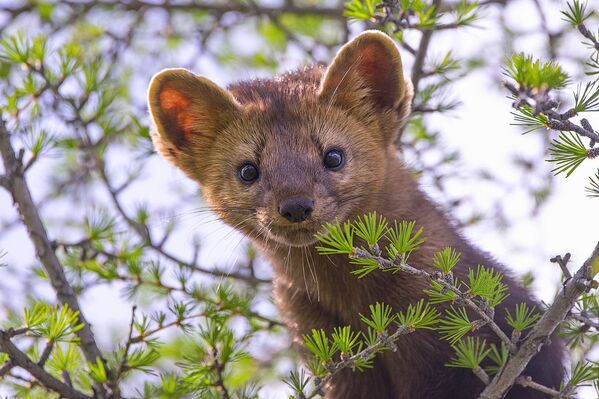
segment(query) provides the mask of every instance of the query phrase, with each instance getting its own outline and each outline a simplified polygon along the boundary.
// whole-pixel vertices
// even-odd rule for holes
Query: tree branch
[[[558,391],[547,387],[541,384],[534,382],[531,377],[527,376],[521,376],[516,379],[516,383],[521,386],[533,389],[546,394],[551,395],[551,397],[555,397],[559,398],[561,393]]]
[[[571,314],[569,317],[578,321],[590,327],[592,327],[599,331],[599,322],[593,320],[580,314]]]
[[[306,399],[311,399],[318,395],[320,395],[325,386],[333,376],[343,369],[354,366],[357,361],[370,358],[373,355],[379,352],[383,347],[395,347],[394,343],[400,336],[409,334],[411,330],[404,326],[400,326],[390,335],[386,337],[379,337],[380,339],[374,344],[365,348],[361,351],[346,359],[339,362],[334,365],[327,375],[320,380],[306,397]]]
[[[479,399],[498,399],[503,398],[505,394],[514,384],[532,358],[547,341],[556,328],[567,316],[581,294],[589,290],[592,279],[592,265],[599,260],[599,242],[593,252],[571,279],[566,283],[553,303],[545,312],[527,336],[516,353],[510,357],[500,373],[496,376],[480,395]]]
[[[260,5],[257,7],[249,6],[245,2],[237,1],[222,2],[204,1],[176,2],[167,1],[159,2],[152,2],[137,0],[125,2],[115,1],[96,1],[80,2],[69,0],[60,2],[73,7],[82,7],[89,9],[96,7],[101,7],[105,8],[113,6],[128,11],[138,11],[142,9],[160,8],[169,11],[182,11],[186,12],[195,11],[206,11],[220,14],[228,12],[235,12],[248,14],[253,11],[260,14],[269,14],[273,15],[286,14],[293,14],[303,16],[323,16],[329,18],[344,20],[343,11],[342,7],[310,6],[311,5],[301,6],[296,5],[292,2],[286,2],[281,6],[266,6]],[[0,10],[9,12],[16,15],[18,11],[22,12],[28,10],[28,7],[22,7],[18,9],[2,8]]]
[[[29,372],[34,377],[45,387],[59,394],[63,397],[69,399],[91,399],[91,397],[84,394],[55,378],[34,362],[24,353],[13,344],[5,331],[0,330],[0,350],[9,356],[13,365],[18,366]]]
[[[188,269],[201,273],[210,275],[221,278],[224,277],[231,277],[254,285],[262,283],[271,284],[270,280],[245,275],[238,272],[227,272],[199,267],[194,261],[188,262],[171,253],[167,252],[160,243],[156,244],[148,226],[139,223],[130,216],[126,212],[120,201],[118,193],[111,183],[102,160],[98,159],[98,163],[97,170],[104,185],[109,193],[111,201],[118,212],[124,220],[140,237],[146,246],[160,254],[166,258]]]
[[[30,238],[34,245],[36,254],[43,266],[55,292],[60,302],[69,306],[74,312],[78,312],[78,320],[83,326],[77,333],[83,353],[88,361],[95,363],[97,358],[104,359],[97,345],[90,325],[85,318],[81,310],[77,297],[67,279],[61,264],[57,257],[40,216],[32,198],[30,191],[22,171],[22,162],[17,157],[11,144],[9,134],[4,121],[0,116],[0,155],[3,161],[6,176],[9,181],[9,190],[21,216]],[[99,386],[100,393],[104,392],[103,387]]]
[[[462,303],[472,310],[484,321],[484,325],[488,325],[495,334],[504,342],[510,352],[516,352],[516,346],[487,313],[459,289],[442,278],[436,276],[421,269],[415,268],[405,263],[394,262],[380,256],[375,256],[359,248],[354,248],[355,256],[359,258],[368,258],[376,260],[378,265],[381,270],[392,269],[398,269],[402,271],[416,276],[423,277],[431,281],[435,281],[440,284],[446,289],[454,292]]]

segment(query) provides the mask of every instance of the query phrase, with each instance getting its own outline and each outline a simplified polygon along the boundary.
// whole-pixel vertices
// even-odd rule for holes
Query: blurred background
[[[157,342],[141,344],[140,355],[158,354],[127,375],[123,390],[125,397],[169,397],[163,381],[193,367],[208,353],[199,333],[215,318],[229,329],[244,353],[227,371],[227,383],[263,398],[281,398],[290,392],[282,379],[301,362],[291,346],[271,299],[270,268],[244,237],[218,221],[202,201],[200,188],[154,152],[149,137],[150,122],[146,104],[146,89],[152,75],[165,67],[185,67],[224,86],[238,80],[266,77],[316,62],[328,64],[341,44],[366,28],[382,28],[394,36],[401,50],[407,75],[417,82],[414,113],[398,144],[406,163],[420,174],[421,187],[446,211],[469,239],[499,259],[543,301],[550,302],[560,285],[561,271],[548,259],[570,251],[575,268],[588,256],[596,243],[599,223],[598,199],[586,196],[584,188],[599,165],[593,160],[584,163],[569,177],[553,176],[547,154],[548,143],[558,134],[543,129],[522,136],[523,128],[513,125],[512,102],[503,86],[505,58],[517,51],[560,62],[574,84],[558,94],[567,108],[576,83],[589,80],[584,73],[589,50],[578,33],[562,19],[564,0],[490,0],[477,3],[441,0],[436,29],[408,26],[400,30],[384,17],[360,19],[350,4],[380,3],[315,0],[171,1],[0,1],[0,30],[3,40],[0,63],[0,104],[16,150],[23,148],[25,160],[30,160],[26,178],[43,220],[103,351],[118,354],[127,338],[134,304],[136,323],[147,323],[146,334]],[[34,254],[33,246],[7,192],[0,189],[0,288],[0,320],[9,324],[22,318],[23,307],[39,301],[56,303],[55,296]],[[39,388],[29,386],[17,376],[0,381],[0,396],[49,397]],[[598,359],[588,339],[571,356]],[[15,48],[29,48],[28,62],[16,62]],[[596,30],[599,20],[596,13],[587,23]],[[177,305],[187,306],[184,318],[177,316]],[[599,120],[593,113],[585,116],[596,126]],[[37,351],[35,339],[27,344],[28,351]],[[594,390],[588,389],[580,397],[594,397]]]

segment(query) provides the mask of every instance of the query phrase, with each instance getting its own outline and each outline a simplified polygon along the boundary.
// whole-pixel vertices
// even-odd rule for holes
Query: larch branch
[[[564,286],[551,306],[547,309],[522,343],[517,352],[510,357],[500,373],[491,382],[480,395],[479,399],[498,399],[503,398],[505,394],[515,383],[530,361],[538,352],[558,326],[567,316],[575,304],[580,295],[591,288],[592,274],[592,264],[599,261],[599,242],[591,255],[574,275]]]
[[[103,359],[94,337],[90,324],[85,318],[81,310],[77,296],[67,279],[61,264],[54,250],[31,194],[27,183],[22,171],[22,164],[15,152],[10,141],[10,136],[4,121],[0,116],[0,155],[3,161],[6,176],[8,183],[7,188],[11,195],[26,228],[29,236],[34,246],[36,254],[43,266],[59,301],[63,304],[68,305],[74,312],[78,312],[78,320],[83,326],[77,333],[83,353],[88,361],[95,363],[97,358]]]

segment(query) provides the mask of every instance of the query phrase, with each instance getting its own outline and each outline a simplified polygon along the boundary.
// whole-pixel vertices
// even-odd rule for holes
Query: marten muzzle
[[[279,214],[292,223],[299,223],[309,218],[314,209],[314,201],[308,197],[302,196],[293,196],[281,201],[279,205]]]

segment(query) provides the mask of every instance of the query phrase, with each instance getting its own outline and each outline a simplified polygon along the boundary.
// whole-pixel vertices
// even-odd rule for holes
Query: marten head
[[[182,69],[166,69],[154,76],[149,87],[149,109],[156,127],[153,138],[157,150],[202,186],[205,197],[219,217],[256,240],[270,240],[282,245],[303,246],[314,243],[314,235],[324,223],[353,216],[368,205],[382,190],[388,155],[400,128],[409,114],[412,95],[411,83],[403,77],[401,57],[392,40],[381,32],[367,31],[342,47],[329,67],[312,67],[268,80],[259,80],[237,83],[225,90],[206,78]]]

